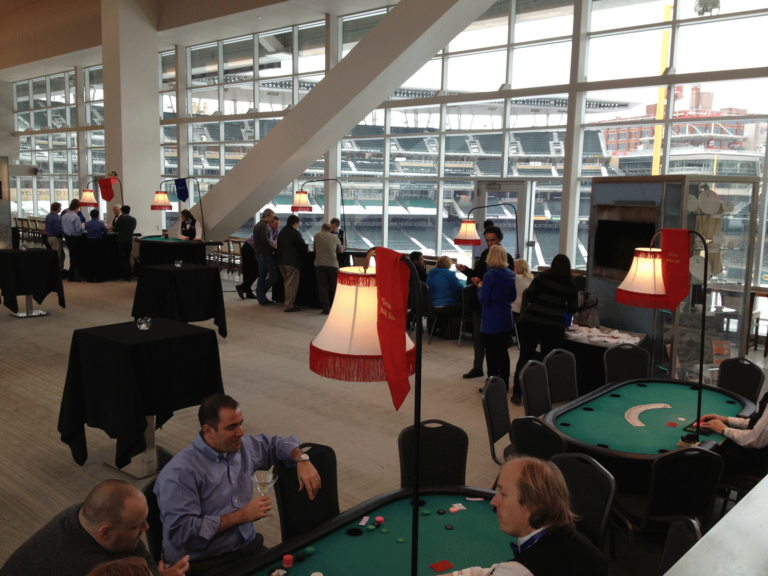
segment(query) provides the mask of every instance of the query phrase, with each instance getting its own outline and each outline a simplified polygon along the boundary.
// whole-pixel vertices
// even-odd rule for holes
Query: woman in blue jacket
[[[482,307],[480,331],[484,342],[489,376],[497,376],[504,380],[508,392],[509,389],[510,361],[507,346],[513,330],[511,304],[517,297],[515,273],[508,268],[507,253],[501,245],[490,246],[486,262],[487,270],[478,289],[478,298]]]
[[[461,300],[461,292],[465,286],[457,277],[455,272],[451,271],[452,262],[449,256],[441,256],[436,263],[436,267],[429,271],[426,281],[429,291],[430,303],[437,314],[445,318],[449,330],[440,333],[446,336],[453,333],[459,329],[462,305]]]

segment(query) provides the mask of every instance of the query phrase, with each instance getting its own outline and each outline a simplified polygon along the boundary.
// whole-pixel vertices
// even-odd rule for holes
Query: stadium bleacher
[[[550,263],[553,257],[559,253],[559,239],[560,233],[559,229],[553,228],[534,227],[534,232],[538,243],[541,249],[545,262]]]
[[[408,138],[400,137],[392,140],[397,141],[403,150],[409,152],[429,152],[425,139],[423,137],[419,138]]]
[[[552,171],[550,167],[530,167],[523,165],[517,165],[516,167],[517,171],[520,176],[527,176],[531,177],[536,176],[552,176]],[[558,171],[558,174],[562,176],[562,172]]]
[[[537,155],[552,156],[552,152],[549,144],[552,139],[552,134],[549,132],[517,132],[512,134],[512,137],[520,143],[522,147],[523,154],[528,155]]]
[[[497,159],[481,159],[476,162],[481,174],[485,175],[496,176],[500,176],[501,172],[501,161]]]
[[[487,154],[502,154],[502,134],[478,134],[474,136],[480,144],[484,153]]]
[[[366,244],[363,238],[354,226],[348,226],[345,230],[347,237],[347,243],[349,248],[359,250],[367,250],[370,246]]]
[[[547,202],[547,206],[552,216],[559,218],[561,215],[562,201],[559,199],[551,199]]]
[[[602,146],[599,135],[599,131],[585,129],[584,132],[583,148],[582,152],[584,157],[591,156],[605,156],[606,154]],[[564,132],[563,134],[563,141],[564,139]]]
[[[591,198],[580,198],[579,203],[579,218],[589,218],[591,205]]]
[[[469,154],[470,152],[467,142],[467,137],[462,135],[463,136],[445,136],[445,152],[448,154]]]
[[[401,252],[410,252],[416,250],[420,250],[420,248],[408,235],[404,230],[390,224],[388,233],[389,235],[388,241],[390,249]],[[410,231],[410,228],[405,229]]]

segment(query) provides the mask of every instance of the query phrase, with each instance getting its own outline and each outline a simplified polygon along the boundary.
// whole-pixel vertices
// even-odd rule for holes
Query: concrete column
[[[177,119],[188,117],[187,102],[187,68],[186,47],[176,45],[176,87],[177,109]],[[179,177],[185,177],[191,175],[188,136],[190,127],[186,124],[177,124],[177,157]],[[196,188],[192,192],[197,195],[196,184],[193,182],[188,182],[188,189]],[[185,202],[180,202],[180,210],[188,207],[189,201]]]
[[[260,145],[260,154],[246,156],[206,196],[206,224],[209,239],[224,239],[242,224],[242,214],[254,212],[272,198],[378,105],[460,32],[492,4],[494,0],[402,0],[360,42],[340,63],[271,130]],[[194,206],[192,213],[199,216],[199,206]]]
[[[78,198],[88,179],[87,132],[78,132],[77,146],[78,160],[78,175],[73,187],[77,190]],[[75,88],[77,127],[83,127],[87,125],[85,109],[85,75],[83,67],[75,67]],[[74,190],[70,192],[69,202],[74,198]],[[116,202],[120,203],[120,198],[116,198]]]
[[[341,33],[340,19],[337,15],[326,14],[326,20],[325,29],[326,33],[325,42],[325,75],[337,65],[341,57]],[[332,218],[340,218],[341,190],[338,184],[334,181],[326,181],[324,185],[324,221],[329,223]],[[341,180],[341,141],[337,140],[324,155],[324,178],[328,179],[335,178]]]
[[[15,130],[15,121],[13,109],[14,104],[13,99],[13,84],[10,82],[0,82],[0,157],[7,157],[9,164],[18,159],[19,149],[18,140],[11,136],[11,132]],[[3,200],[7,199],[8,190],[3,189]]]
[[[159,147],[157,65],[157,6],[155,0],[101,0],[103,66],[104,70],[106,172],[116,171],[124,187],[124,204],[131,206],[131,215],[137,219],[137,231],[145,235],[159,234],[161,230],[160,212],[151,210],[151,204],[160,181],[156,167]],[[116,194],[115,202],[120,201]]]

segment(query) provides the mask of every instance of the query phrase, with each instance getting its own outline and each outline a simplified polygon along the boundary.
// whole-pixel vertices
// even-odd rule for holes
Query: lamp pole
[[[419,526],[419,502],[420,480],[419,470],[420,464],[420,434],[422,356],[423,325],[422,324],[423,306],[421,290],[417,288],[414,292],[414,304],[416,316],[419,320],[416,324],[415,357],[414,400],[414,438],[415,448],[413,457],[414,469],[412,503],[412,543],[411,576],[418,576],[418,548]],[[409,268],[411,283],[418,287],[420,281],[414,264],[407,255],[402,255],[400,261],[405,263]],[[375,254],[376,246],[367,251],[364,268],[367,269],[371,256]]]
[[[467,219],[469,219],[472,213],[475,209],[491,207],[500,206],[505,206],[509,207],[513,209],[515,214],[516,228],[517,232],[519,224],[518,214],[516,208],[513,204],[509,203],[499,203],[497,204],[493,204],[482,206],[475,207],[470,210],[467,214]],[[516,233],[516,239],[515,246],[516,250],[515,259],[519,259],[519,243],[518,238]]]
[[[346,235],[346,226],[344,209],[343,200],[343,187],[339,179],[333,178],[329,178],[327,179],[317,179],[306,181],[300,186],[300,189],[303,189],[305,185],[309,183],[334,181],[338,183],[341,193],[340,204],[342,221],[342,225]]]

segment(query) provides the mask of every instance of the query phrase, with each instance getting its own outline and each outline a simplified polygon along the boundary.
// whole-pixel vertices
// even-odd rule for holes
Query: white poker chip
[[[679,419],[678,417],[678,421],[682,421],[680,422],[686,421],[686,418],[684,418],[680,417]]]

